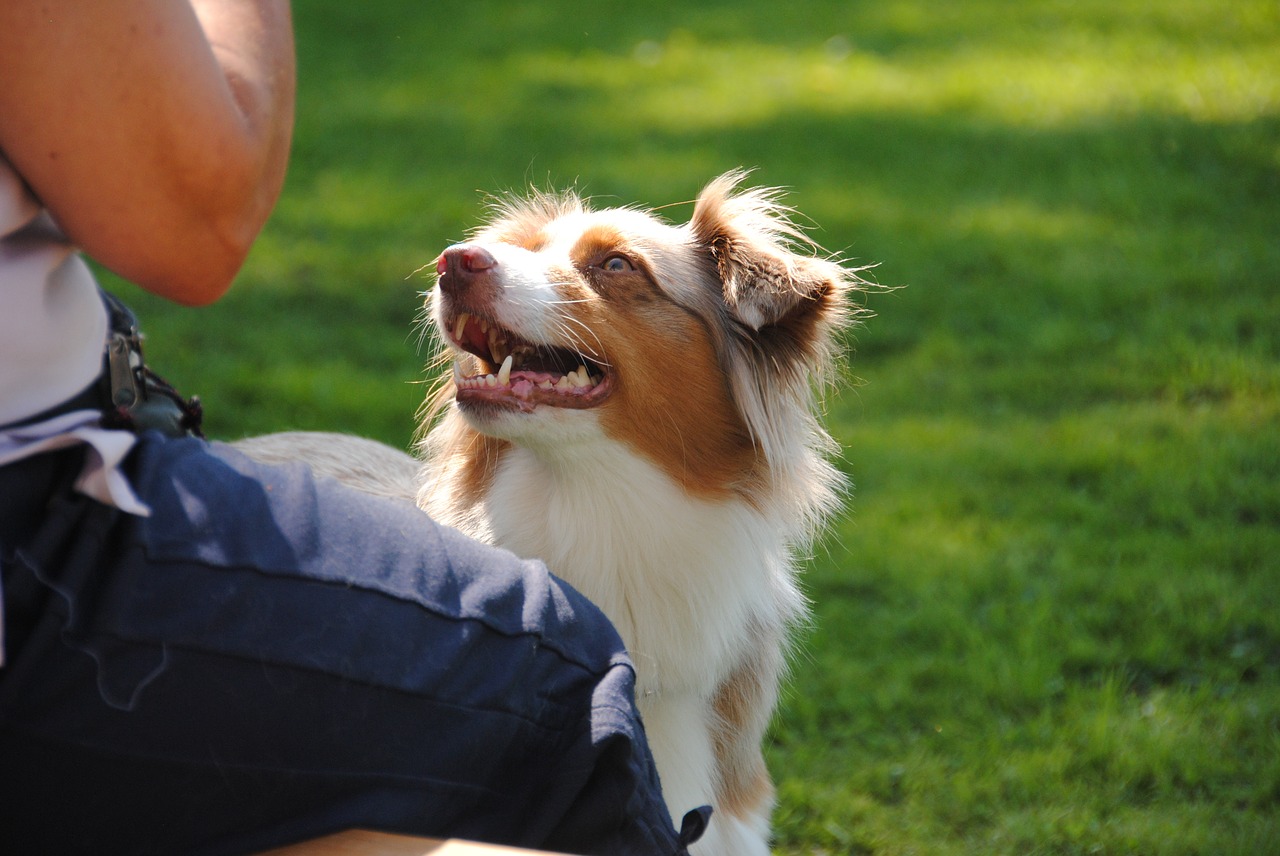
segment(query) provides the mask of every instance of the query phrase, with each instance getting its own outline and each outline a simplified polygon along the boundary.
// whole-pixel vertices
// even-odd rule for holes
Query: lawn
[[[577,188],[607,203],[684,204],[714,174],[742,164],[759,183],[786,186],[824,247],[874,269],[880,289],[864,297],[874,316],[851,339],[848,379],[830,396],[828,418],[856,488],[805,577],[815,611],[768,748],[779,791],[776,846],[781,854],[1280,854],[1280,7],[1271,0],[1079,0],[648,4],[512,4],[313,1],[297,4],[301,96],[294,158],[284,197],[231,296],[208,311],[174,309],[121,286],[146,319],[150,360],[184,390],[201,393],[216,437],[298,428],[350,431],[407,446],[427,358],[413,323],[431,279],[419,270],[482,218],[484,194],[536,185]],[[663,216],[684,219],[690,206],[674,204]]]

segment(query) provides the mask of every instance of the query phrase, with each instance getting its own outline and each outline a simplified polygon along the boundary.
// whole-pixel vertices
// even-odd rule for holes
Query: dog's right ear
[[[779,202],[780,190],[759,188],[736,190],[748,173],[734,170],[712,181],[699,195],[689,227],[698,243],[708,249],[715,262],[723,290],[724,303],[737,320],[755,332],[774,325],[798,311],[821,308],[833,296],[837,305],[847,274],[836,262],[795,252],[795,246],[817,249],[789,218],[790,210]]]

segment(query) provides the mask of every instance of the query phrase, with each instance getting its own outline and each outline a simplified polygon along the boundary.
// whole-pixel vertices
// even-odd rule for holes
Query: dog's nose
[[[450,291],[463,289],[473,281],[477,275],[496,267],[498,263],[492,254],[481,246],[468,244],[457,244],[446,249],[437,260],[437,271],[441,288]]]

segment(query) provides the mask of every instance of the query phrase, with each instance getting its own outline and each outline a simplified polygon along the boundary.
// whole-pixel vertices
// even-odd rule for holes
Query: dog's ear
[[[736,170],[714,180],[699,194],[688,230],[707,261],[707,289],[717,289],[717,320],[731,319],[732,323],[709,324],[727,372],[735,402],[767,468],[782,505],[801,522],[796,531],[813,531],[818,521],[838,507],[840,475],[822,456],[834,447],[817,417],[817,392],[833,378],[844,350],[840,330],[864,312],[850,305],[851,293],[866,286],[855,271],[828,257],[792,222],[792,211],[780,203],[780,192],[766,189],[738,189],[747,174]]]
[[[839,302],[847,272],[836,263],[797,250],[817,250],[815,246],[790,219],[791,211],[779,202],[780,192],[774,189],[737,189],[748,173],[734,170],[714,180],[699,194],[689,226],[697,242],[709,251],[716,265],[726,307],[742,324],[755,331],[780,323],[797,311],[816,309]]]

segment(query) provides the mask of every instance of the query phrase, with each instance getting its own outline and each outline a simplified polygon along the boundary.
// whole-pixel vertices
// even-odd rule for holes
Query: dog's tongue
[[[574,374],[568,376],[538,371],[512,371],[503,382],[493,383],[494,375],[483,378],[456,378],[458,401],[474,400],[514,406],[523,411],[530,412],[540,405],[574,409],[584,409],[594,406],[611,392],[612,384],[607,376],[588,380],[586,369],[581,368],[581,381],[570,381]]]

